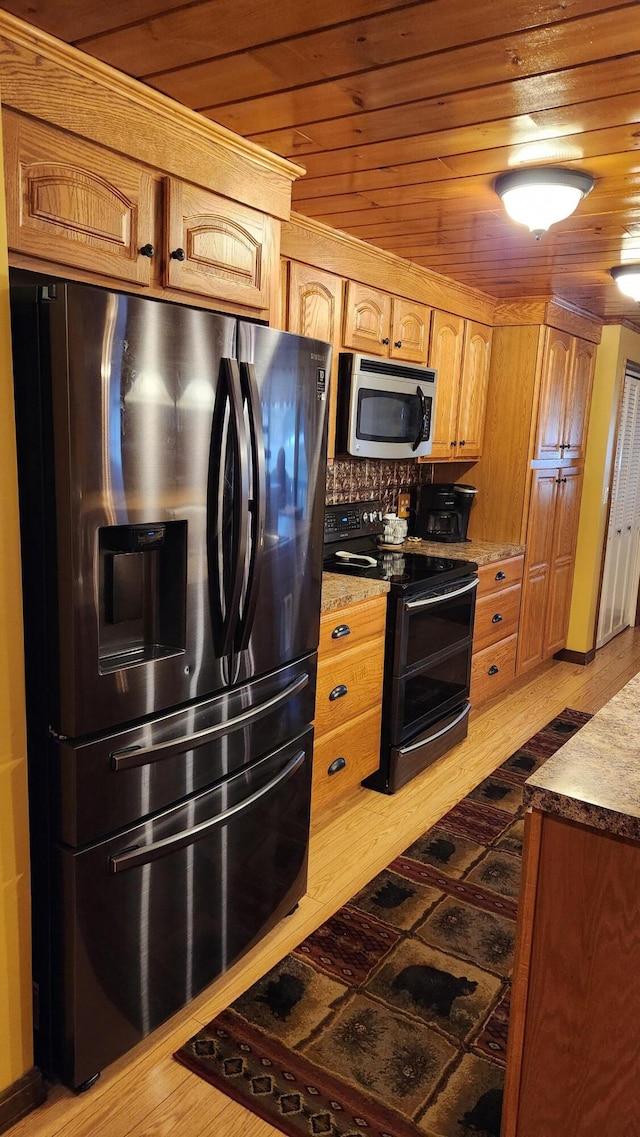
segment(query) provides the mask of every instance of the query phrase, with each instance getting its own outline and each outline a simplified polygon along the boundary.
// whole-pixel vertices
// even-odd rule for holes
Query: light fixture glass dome
[[[640,264],[631,264],[610,269],[613,278],[624,295],[628,296],[635,301],[640,302]]]
[[[496,193],[500,196],[507,212],[512,219],[527,226],[538,239],[553,224],[566,218],[572,214],[582,198],[593,188],[594,179],[587,173],[552,167],[542,167],[517,170],[498,176],[495,185]]]

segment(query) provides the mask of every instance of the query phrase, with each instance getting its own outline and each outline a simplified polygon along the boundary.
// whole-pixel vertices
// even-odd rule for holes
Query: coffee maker
[[[446,542],[461,542],[467,540],[467,532],[470,512],[477,489],[471,485],[463,484],[444,483],[440,484],[427,484],[417,487],[412,530],[413,535],[426,540]]]

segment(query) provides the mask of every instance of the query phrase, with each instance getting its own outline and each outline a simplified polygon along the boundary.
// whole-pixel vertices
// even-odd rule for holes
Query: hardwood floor
[[[78,1097],[56,1086],[43,1106],[8,1131],[10,1137],[170,1137],[271,1137],[278,1132],[172,1060],[172,1052],[259,977],[405,848],[502,761],[565,706],[596,713],[640,668],[640,628],[626,630],[603,648],[588,668],[553,660],[519,680],[509,692],[472,715],[469,738],[392,798],[360,789],[312,834],[308,892],[294,915],[284,920],[262,943],[178,1015],[105,1071],[93,1089]]]

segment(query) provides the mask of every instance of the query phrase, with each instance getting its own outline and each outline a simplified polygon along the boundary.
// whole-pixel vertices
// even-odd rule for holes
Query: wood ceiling
[[[447,276],[501,298],[554,295],[612,322],[626,319],[640,328],[640,306],[622,296],[607,272],[613,266],[640,259],[640,4],[608,0],[419,0],[191,0],[0,0],[0,6],[266,147],[307,167],[307,175],[294,185],[294,209]],[[571,218],[551,229],[540,241],[507,219],[492,187],[497,173],[524,166],[552,164],[586,170],[596,178],[595,187]]]

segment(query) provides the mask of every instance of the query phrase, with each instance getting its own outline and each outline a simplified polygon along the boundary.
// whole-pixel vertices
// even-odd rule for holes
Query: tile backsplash
[[[420,484],[429,483],[433,480],[433,465],[429,463],[419,463],[414,460],[381,460],[352,458],[330,461],[327,468],[326,489],[326,504],[339,504],[344,502],[380,499],[385,512],[396,512],[398,494]]]

